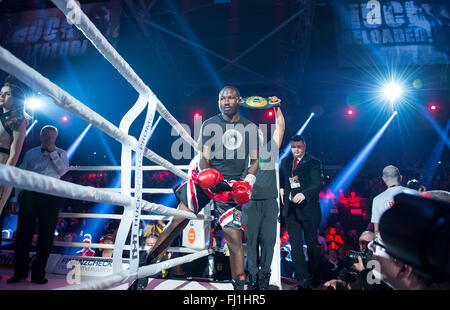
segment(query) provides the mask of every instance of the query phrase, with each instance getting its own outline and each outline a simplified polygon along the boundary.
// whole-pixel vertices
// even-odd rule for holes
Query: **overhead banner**
[[[448,64],[450,57],[450,1],[432,0],[400,0],[396,1],[374,0],[357,1],[353,0],[340,0],[335,3],[337,38],[339,61],[340,66],[406,65]]]
[[[24,61],[37,61],[67,57],[72,58],[83,56],[91,49],[95,49],[92,45],[78,29],[68,21],[64,14],[57,8],[51,8],[47,9],[43,9],[9,14],[5,13],[0,15],[0,44]],[[103,2],[86,4],[81,5],[82,9],[110,43],[115,44],[117,40],[119,31],[120,24],[121,8],[119,0],[112,0]]]

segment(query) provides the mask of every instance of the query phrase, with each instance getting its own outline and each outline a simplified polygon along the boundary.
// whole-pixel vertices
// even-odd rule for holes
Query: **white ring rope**
[[[173,190],[172,189],[162,188],[146,188],[141,190],[142,193],[153,194],[173,194]],[[119,188],[97,188],[112,192],[119,192],[122,190]],[[135,192],[135,189],[131,188],[130,191],[131,193]]]
[[[69,169],[71,171],[118,171],[122,170],[120,166],[70,166]],[[167,170],[167,168],[160,166],[142,166],[142,170],[145,171],[156,171]],[[179,165],[175,166],[182,170],[187,170],[189,169],[189,165]],[[131,170],[135,170],[136,168],[135,166],[131,166]]]
[[[115,219],[119,220],[123,218],[123,215],[119,214],[106,214],[98,213],[100,214],[90,213],[68,213],[62,212],[60,213],[59,214],[59,218],[84,218],[111,219]],[[140,219],[145,220],[161,220],[166,221],[170,220],[173,216],[150,215],[142,215],[141,214]]]
[[[208,255],[214,252],[212,249],[207,249],[195,253],[172,259],[155,264],[150,265],[139,268],[137,277],[140,278],[148,277],[156,274],[166,269],[166,270],[178,265],[186,263]],[[103,277],[97,280],[90,281],[80,284],[69,286],[64,287],[57,290],[99,290],[113,285],[122,283],[134,280],[130,273],[129,269],[125,269],[120,272],[114,274],[110,276]]]
[[[80,19],[75,24],[102,54],[136,90],[139,94],[139,98],[133,107],[127,112],[118,128],[94,111],[86,106],[0,46],[0,68],[17,78],[38,92],[48,95],[53,98],[56,104],[93,125],[122,144],[121,177],[121,193],[116,193],[112,190],[99,189],[87,186],[83,186],[67,182],[10,166],[0,165],[0,180],[2,184],[63,197],[119,205],[125,207],[114,247],[113,262],[113,275],[89,283],[84,286],[78,286],[94,289],[102,289],[120,282],[149,276],[176,265],[210,254],[213,250],[207,250],[157,264],[138,268],[138,226],[142,210],[173,216],[178,216],[190,219],[213,220],[211,216],[196,215],[190,212],[183,211],[152,203],[142,200],[142,181],[143,160],[144,156],[157,164],[164,167],[185,180],[189,180],[189,175],[178,168],[146,147],[156,110],[168,121],[181,137],[198,151],[198,145],[177,121],[167,110],[151,90],[139,77],[102,35],[77,4],[72,0],[52,0],[65,15],[70,19],[69,15],[73,14]],[[138,141],[128,134],[128,129],[145,107],[147,107],[147,115]],[[132,223],[132,235],[130,257],[130,268],[122,270],[121,258],[126,236]],[[131,197],[130,179],[131,175],[131,150],[136,150],[135,197]]]
[[[127,206],[131,204],[134,198],[117,193],[103,190],[93,187],[80,185],[72,183],[18,168],[10,165],[0,164],[0,184],[32,191],[36,191],[51,195],[58,196],[66,198],[118,205]],[[200,214],[196,215],[190,212],[180,210],[164,206],[164,205],[144,201],[145,205],[142,209],[151,212],[173,216],[177,216],[190,219],[205,220],[212,220],[213,218],[209,216],[205,216]]]
[[[114,249],[115,245],[113,244],[91,243],[72,242],[54,241],[53,246],[64,247],[87,248],[110,249]],[[167,252],[186,253],[196,253],[199,251],[197,250],[184,247],[169,247]],[[141,246],[139,250],[144,250],[148,251],[153,247],[149,246]],[[16,239],[5,238],[7,239],[3,239],[3,242],[15,242]],[[126,250],[130,250],[131,247],[129,245],[125,245],[124,248]]]

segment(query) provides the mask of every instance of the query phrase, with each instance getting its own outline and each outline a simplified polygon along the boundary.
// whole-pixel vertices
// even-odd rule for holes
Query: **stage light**
[[[68,122],[69,118],[66,116],[62,116],[61,120],[64,122]]]
[[[402,87],[399,83],[393,81],[388,84],[384,86],[383,90],[383,94],[385,98],[392,102],[398,99],[402,96],[403,92],[403,88]]]
[[[274,112],[271,110],[270,109],[267,113],[267,116],[271,118],[272,117],[274,116]]]
[[[429,110],[433,112],[436,111],[437,111],[438,107],[436,104],[433,104],[429,105]]]
[[[42,102],[39,98],[35,97],[30,97],[32,98],[27,99],[25,104],[26,104],[27,107],[32,110],[36,110],[42,108]]]
[[[347,114],[349,116],[353,116],[354,114],[354,110],[351,108],[347,109],[346,115]]]
[[[330,185],[329,187],[331,191],[335,196],[339,196],[341,200],[339,192],[344,192],[350,185],[356,177],[359,172],[363,166],[378,142],[381,138],[389,125],[397,114],[397,111],[394,111],[390,118],[386,122],[362,149],[346,166],[339,174]],[[321,203],[322,210],[327,210],[330,208],[325,204]]]
[[[26,136],[28,136],[28,135],[31,131],[34,126],[35,126],[38,121],[36,120],[33,121],[33,122],[26,131]]]
[[[194,114],[194,118],[197,118],[201,117],[201,113],[199,112],[195,112]]]
[[[83,131],[80,135],[71,145],[67,150],[66,152],[69,160],[70,161],[73,156],[75,152],[78,148],[81,143],[92,125],[90,123]]]

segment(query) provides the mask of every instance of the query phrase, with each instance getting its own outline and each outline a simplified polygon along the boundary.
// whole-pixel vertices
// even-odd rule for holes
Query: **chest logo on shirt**
[[[222,141],[227,150],[234,150],[238,149],[241,145],[243,140],[243,138],[240,132],[234,129],[228,129],[224,134],[222,138]]]

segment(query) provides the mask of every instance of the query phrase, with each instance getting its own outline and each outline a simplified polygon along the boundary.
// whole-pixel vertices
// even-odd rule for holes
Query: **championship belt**
[[[258,96],[252,96],[250,97],[242,98],[239,104],[243,107],[255,109],[266,109],[268,108],[280,106],[281,99],[277,98],[276,96],[268,97],[269,98]]]

